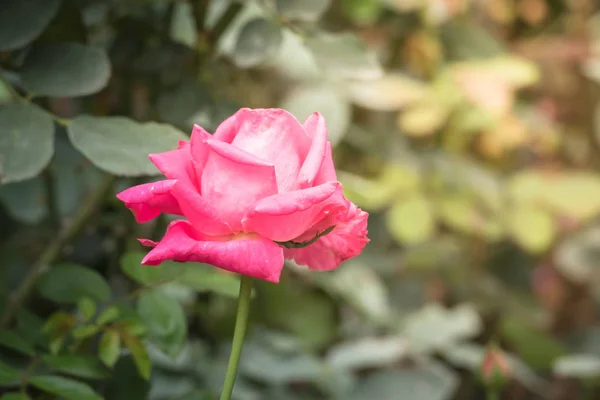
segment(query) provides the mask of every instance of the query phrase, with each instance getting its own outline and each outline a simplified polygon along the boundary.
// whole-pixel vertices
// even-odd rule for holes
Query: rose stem
[[[236,318],[232,347],[223,388],[221,395],[220,400],[230,400],[236,377],[242,348],[244,340],[246,334],[251,295],[253,282],[253,278],[242,275],[241,279]]]

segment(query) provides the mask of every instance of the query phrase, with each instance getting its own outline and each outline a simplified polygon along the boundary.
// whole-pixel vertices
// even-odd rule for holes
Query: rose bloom
[[[289,113],[280,109],[244,109],[240,110],[223,122],[212,135],[195,124],[190,142],[181,140],[176,150],[150,155],[150,159],[167,179],[132,187],[116,195],[133,213],[139,223],[147,222],[162,213],[178,215],[186,218],[171,222],[159,243],[140,238],[140,243],[154,248],[142,260],[143,265],[157,265],[166,260],[208,263],[225,270],[278,283],[285,257],[315,270],[334,270],[342,262],[359,254],[367,243],[367,214],[345,199],[333,165],[331,145],[327,138],[327,128],[322,114],[314,113],[302,125]]]

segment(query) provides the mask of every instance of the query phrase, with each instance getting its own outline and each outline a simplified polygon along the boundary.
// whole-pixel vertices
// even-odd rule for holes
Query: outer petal
[[[199,189],[201,185],[202,170],[203,171],[208,155],[209,150],[206,142],[211,139],[211,135],[198,125],[194,125],[189,146],[193,167],[196,173],[196,184]]]
[[[328,141],[326,145],[325,155],[321,164],[318,172],[314,180],[314,184],[317,185],[321,184],[325,182],[333,181],[337,181],[337,176],[334,165],[332,155],[332,144]]]
[[[246,216],[243,221],[244,232],[255,232],[274,241],[288,241],[299,237],[308,229],[327,216],[335,204],[331,204],[326,201],[342,186],[337,182],[331,182],[311,188],[283,193],[267,197],[259,201],[254,208]]]
[[[308,153],[311,144],[311,140],[302,126],[289,112],[279,109],[253,109],[244,108],[223,122],[217,129],[214,135],[216,139],[232,144],[274,165],[279,192],[289,191],[295,183],[299,171]]]
[[[217,207],[222,221],[226,222],[230,225],[234,232],[241,231],[241,219],[251,207],[255,205],[257,201],[267,196],[277,193],[277,187],[274,166],[244,151],[229,144],[214,140],[207,140],[209,151],[201,180],[201,193],[206,200]]]
[[[315,180],[319,172],[321,166],[327,153],[327,129],[324,117],[319,113],[314,113],[305,121],[304,126],[306,132],[312,140],[311,146],[298,174],[296,185],[299,188],[305,188],[313,186]],[[338,180],[334,178],[332,181]]]
[[[162,213],[183,215],[177,201],[172,193],[173,188],[176,182],[175,180],[163,180],[159,181],[135,186],[120,192],[116,197],[125,203],[126,207],[132,211],[138,223],[148,222]]]
[[[183,215],[193,224],[196,230],[208,235],[225,235],[233,232],[231,226],[221,219],[219,211],[202,196],[199,193],[196,188],[183,182],[177,182],[174,186],[172,191],[173,195],[177,200]]]
[[[277,283],[279,280],[284,261],[282,248],[267,239],[257,236],[227,240],[223,237],[209,237],[196,232],[188,222],[183,220],[171,223],[161,241],[157,243],[155,248],[149,252],[141,263],[145,265],[157,265],[166,260],[198,262],[208,263],[225,270]],[[145,244],[153,245],[152,241]]]
[[[338,224],[332,232],[322,237],[312,244],[304,248],[284,250],[286,258],[292,259],[299,264],[306,265],[311,269],[316,270],[331,270],[337,268],[342,262],[358,255],[369,241],[367,237],[367,222],[368,214],[352,204],[346,216],[346,220]]]
[[[175,179],[184,181],[190,184],[195,184],[196,179],[189,148],[186,147],[166,152],[152,154],[148,155],[150,159],[163,174],[169,179]]]

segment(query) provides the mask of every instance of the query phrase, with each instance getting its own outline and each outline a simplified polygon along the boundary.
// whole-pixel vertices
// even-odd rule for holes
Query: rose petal
[[[120,192],[116,197],[123,202],[133,213],[138,223],[142,223],[150,221],[162,213],[183,215],[177,201],[172,193],[173,188],[176,182],[175,180],[163,180],[159,181],[135,186]]]
[[[292,259],[298,264],[305,265],[314,270],[331,270],[337,268],[342,262],[358,255],[369,241],[367,237],[367,222],[368,214],[352,204],[347,214],[344,222],[338,224],[332,232],[320,238],[314,243],[304,248],[292,249],[284,249],[285,258]]]
[[[177,182],[174,186],[172,192],[174,197],[178,200],[182,213],[194,226],[199,231],[208,235],[225,235],[234,232],[229,224],[228,224],[221,218],[219,210],[211,204],[198,192],[196,188],[183,182]]]
[[[193,166],[196,172],[196,184],[199,189],[201,185],[201,179],[203,171],[208,155],[209,149],[206,142],[211,139],[211,135],[201,127],[197,125],[194,125],[190,141],[190,145],[189,147]]]
[[[190,153],[189,148],[181,148],[179,149],[160,153],[150,154],[149,158],[162,173],[169,179],[175,179],[184,181],[190,184],[195,184],[196,181],[195,172]]]
[[[207,263],[228,271],[272,282],[278,283],[284,262],[282,249],[273,242],[259,236],[234,238],[229,241],[222,237],[209,237],[196,232],[190,223],[180,220],[170,224],[163,238],[142,260],[142,265],[158,265],[162,262],[168,260],[183,262],[198,262]]]
[[[312,143],[305,160],[301,167],[297,178],[296,187],[303,188],[312,187],[327,153],[327,129],[324,117],[319,113],[314,113],[305,121],[304,126],[306,132],[312,139]],[[331,158],[331,153],[328,154]],[[335,181],[336,179],[331,179]]]
[[[337,181],[337,177],[333,161],[332,154],[332,144],[328,141],[326,145],[325,154],[322,162],[318,172],[314,180],[314,185],[318,185],[326,182],[333,181]]]
[[[205,164],[201,181],[201,193],[204,198],[218,209],[221,221],[227,222],[235,232],[241,230],[241,219],[251,207],[255,205],[258,200],[271,195],[277,193],[277,187],[274,166],[245,151],[226,143],[215,140],[208,140],[209,153]]]
[[[222,123],[217,129],[214,135],[216,139],[232,144],[274,165],[279,193],[292,189],[298,175],[299,170],[307,155],[310,147],[311,141],[303,127],[289,112],[279,109],[253,109],[243,108]]]
[[[316,187],[278,194],[264,198],[257,203],[253,210],[249,211],[242,222],[245,232],[255,232],[274,241],[287,241],[297,238],[313,225],[327,216],[330,211],[325,208],[329,205],[326,201],[342,186],[337,182],[330,182]]]

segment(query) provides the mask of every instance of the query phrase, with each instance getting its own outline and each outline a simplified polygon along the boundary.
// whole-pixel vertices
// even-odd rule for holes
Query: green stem
[[[226,375],[220,400],[230,400],[232,394],[237,372],[243,344],[246,333],[250,303],[253,282],[253,278],[242,275],[238,300],[238,305],[231,353],[229,361]]]

